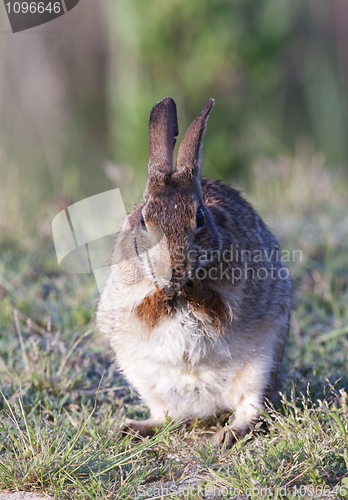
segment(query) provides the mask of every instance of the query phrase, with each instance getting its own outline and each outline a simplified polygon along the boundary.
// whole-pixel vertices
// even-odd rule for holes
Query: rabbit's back
[[[243,287],[242,300],[234,305],[239,311],[238,322],[245,320],[250,323],[253,318],[258,321],[264,318],[275,320],[286,311],[290,312],[291,302],[291,285],[288,272],[283,263],[279,244],[269,229],[253,208],[236,189],[231,188],[217,181],[202,179],[203,200],[213,215],[215,222],[219,226],[222,239],[222,246],[217,256],[222,271],[229,267],[230,272],[220,273],[220,280],[216,280],[216,289],[220,286],[222,290],[230,289],[231,301],[234,302],[233,295],[239,287]]]

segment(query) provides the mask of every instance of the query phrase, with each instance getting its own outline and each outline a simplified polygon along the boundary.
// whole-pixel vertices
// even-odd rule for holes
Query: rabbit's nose
[[[173,283],[177,283],[181,284],[185,278],[185,271],[183,267],[181,266],[177,266],[179,267],[173,267],[172,272],[171,280],[169,280]]]

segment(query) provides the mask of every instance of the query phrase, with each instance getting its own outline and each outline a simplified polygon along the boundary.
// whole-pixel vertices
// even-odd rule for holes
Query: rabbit
[[[214,100],[210,98],[203,110],[191,124],[184,135],[178,151],[176,166],[173,171],[173,152],[178,132],[176,103],[168,96],[153,107],[149,120],[150,142],[150,157],[148,165],[148,178],[142,202],[134,208],[123,223],[115,243],[110,273],[97,308],[97,328],[111,343],[120,369],[150,409],[150,418],[144,421],[126,420],[126,428],[145,436],[151,435],[169,419],[180,422],[193,418],[206,418],[227,411],[233,413],[232,423],[220,429],[214,436],[214,445],[229,447],[253,428],[259,417],[266,397],[272,399],[282,387],[281,365],[289,330],[292,296],[289,274],[281,260],[279,246],[275,238],[252,207],[238,191],[216,181],[201,177],[201,160],[202,140]]]

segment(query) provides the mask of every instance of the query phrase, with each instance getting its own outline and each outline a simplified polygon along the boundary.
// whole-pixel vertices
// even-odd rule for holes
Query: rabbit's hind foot
[[[141,437],[153,436],[157,430],[161,428],[163,424],[159,422],[152,418],[150,418],[142,421],[140,420],[126,419],[123,426],[122,425],[121,431],[122,435],[130,435],[134,438]]]

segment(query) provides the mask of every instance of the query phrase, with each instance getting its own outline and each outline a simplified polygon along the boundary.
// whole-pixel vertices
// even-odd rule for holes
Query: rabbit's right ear
[[[150,144],[150,157],[148,165],[148,179],[145,192],[145,198],[155,189],[164,183],[169,183],[170,181],[173,169],[173,152],[176,141],[176,137],[178,134],[178,127],[176,105],[172,98],[167,97],[155,105],[151,112],[149,122]]]
[[[191,124],[185,133],[180,145],[178,153],[177,162],[176,176],[180,176],[188,181],[195,180],[199,183],[200,182],[201,168],[201,157],[202,141],[209,115],[214,105],[215,102],[213,98],[209,99],[201,113],[197,117]]]

